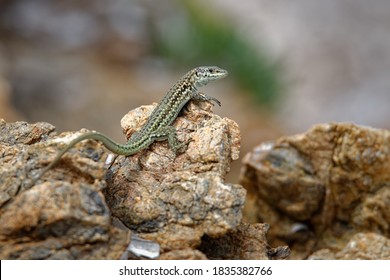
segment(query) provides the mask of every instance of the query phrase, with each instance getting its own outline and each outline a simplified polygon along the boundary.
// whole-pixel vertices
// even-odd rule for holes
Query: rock
[[[390,260],[390,239],[378,234],[372,233],[356,233],[343,248],[337,252],[333,252],[328,249],[323,249],[316,252],[311,255],[308,259],[331,259],[354,260],[358,259],[369,260]]]
[[[139,258],[154,259],[160,256],[160,246],[158,243],[151,241],[139,238],[136,234],[132,234],[131,239],[131,241],[128,248],[127,249],[128,253],[134,255],[134,258]]]
[[[182,250],[175,250],[167,252],[161,255],[159,259],[162,260],[207,260],[207,258],[203,253],[198,250],[192,249],[184,249]]]
[[[385,259],[390,260],[390,239],[378,234],[372,233],[357,233],[352,237],[344,248],[336,254],[336,259],[346,259],[344,260],[353,259],[360,259],[383,260]]]
[[[31,169],[36,169],[37,162],[35,158],[40,152],[38,148],[30,150],[30,144],[34,144],[54,130],[52,125],[45,123],[39,123],[31,125],[25,122],[7,123],[2,119],[0,119],[0,203],[0,207],[16,196],[20,190],[28,187],[27,180],[28,182],[29,173]]]
[[[174,123],[177,131],[179,141],[188,144],[175,154],[170,148],[167,141],[154,143],[150,148],[131,157],[118,157],[117,164],[111,168],[111,173],[107,181],[108,185],[104,192],[109,206],[114,216],[121,220],[126,226],[137,232],[141,238],[152,240],[160,244],[162,252],[196,249],[200,245],[202,236],[220,237],[238,226],[241,220],[246,191],[239,185],[225,183],[224,178],[229,169],[231,161],[238,158],[239,150],[240,136],[237,124],[230,120],[218,116],[211,113],[211,104],[206,102],[196,103],[190,102],[187,108]],[[122,120],[122,126],[128,136],[141,127],[155,106],[144,106],[128,113]]]
[[[21,193],[9,204],[1,209],[0,226],[0,259],[118,259],[125,249],[129,239],[128,232],[118,230],[110,225],[109,210],[104,202],[104,197],[96,189],[99,185],[73,185],[64,182],[52,184],[41,184]]]
[[[254,225],[242,223],[234,230],[219,238],[212,238],[205,236],[199,249],[206,254],[209,259],[236,259],[247,260],[260,259],[264,260],[273,259],[282,259],[287,258],[290,252],[287,246],[271,249],[267,242],[266,237],[269,227],[267,224],[256,224]]]
[[[271,245],[288,244],[292,249],[292,258],[306,258],[312,250],[328,249],[333,252],[344,248],[352,236],[360,232],[374,232],[388,238],[390,233],[390,215],[388,210],[390,203],[390,131],[357,126],[352,124],[324,124],[316,126],[306,133],[287,137],[283,137],[274,142],[261,144],[245,157],[240,182],[248,191],[249,208],[243,211],[251,222],[265,222],[271,225],[269,237]]]
[[[127,247],[130,241],[130,232],[117,229],[111,225],[111,217],[102,192],[104,186],[103,175],[103,164],[82,156],[76,149],[72,149],[57,166],[50,171],[35,185],[31,186],[31,179],[37,170],[52,159],[53,154],[48,155],[47,150],[54,154],[57,149],[48,148],[48,145],[57,144],[59,138],[53,138],[52,132],[54,127],[46,123],[28,124],[24,122],[18,122],[9,124],[1,119],[0,127],[0,259],[119,259]],[[82,144],[87,150],[87,154],[99,160],[103,153],[100,144],[90,141]],[[72,184],[65,182],[72,179],[76,180]]]
[[[330,249],[320,249],[308,257],[309,260],[334,260],[336,259],[335,255],[334,251],[333,253]]]
[[[186,144],[175,154],[168,145],[167,141],[157,142],[147,149],[129,157],[120,156],[107,173],[102,160],[108,155],[102,144],[92,140],[83,141],[66,153],[57,165],[50,170],[33,186],[32,180],[44,166],[51,162],[59,150],[85,130],[75,133],[54,134],[54,126],[44,123],[33,124],[0,122],[0,152],[0,203],[0,257],[7,259],[63,259],[144,258],[144,246],[152,244],[160,247],[161,259],[183,258],[188,259],[206,259],[205,254],[197,249],[202,244],[202,237],[221,238],[240,225],[246,192],[240,185],[224,183],[224,179],[232,160],[238,159],[240,142],[240,136],[237,124],[225,118],[221,118],[211,113],[211,104],[206,102],[190,103],[175,122],[179,140]],[[130,112],[122,121],[127,136],[139,129],[150,114],[154,106],[144,106]],[[131,244],[129,228],[137,233],[143,245]],[[127,254],[127,248],[133,249]]]

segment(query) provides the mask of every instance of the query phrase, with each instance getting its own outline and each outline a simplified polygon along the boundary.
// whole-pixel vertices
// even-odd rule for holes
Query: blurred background
[[[0,117],[9,122],[19,120],[31,122],[45,121],[56,125],[58,132],[86,128],[103,132],[119,142],[126,142],[119,121],[128,111],[137,107],[159,101],[176,81],[189,70],[199,65],[216,65],[229,71],[228,78],[208,85],[202,91],[219,99],[223,103],[221,108],[214,107],[217,114],[234,120],[239,124],[242,135],[241,158],[257,144],[283,135],[303,132],[319,122],[346,121],[390,130],[390,0],[365,1],[361,0],[279,0],[269,1],[263,0],[167,1],[135,0],[0,0]],[[228,181],[237,182],[240,162],[235,162]]]

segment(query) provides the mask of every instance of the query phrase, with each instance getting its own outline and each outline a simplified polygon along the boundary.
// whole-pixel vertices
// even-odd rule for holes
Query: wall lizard
[[[176,118],[185,104],[189,102],[191,99],[205,101],[213,101],[220,106],[220,102],[215,98],[208,96],[203,93],[197,91],[198,88],[207,84],[208,82],[226,77],[228,73],[227,71],[215,66],[202,66],[193,69],[181,78],[168,92],[162,100],[152,112],[145,124],[131,136],[126,144],[119,144],[115,142],[108,137],[98,132],[89,132],[79,136],[73,140],[62,150],[56,155],[52,162],[45,167],[33,180],[33,184],[45,174],[49,170],[58,163],[63,155],[76,144],[81,141],[88,139],[100,140],[106,148],[112,152],[119,155],[130,156],[148,147],[155,141],[168,140],[169,145],[172,150],[176,151],[182,147],[185,143],[179,143],[176,137],[176,130],[171,124]]]

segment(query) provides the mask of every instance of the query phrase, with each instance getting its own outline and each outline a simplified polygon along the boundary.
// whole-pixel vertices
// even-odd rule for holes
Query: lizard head
[[[215,66],[202,66],[196,68],[191,71],[192,73],[192,77],[194,80],[195,86],[198,87],[206,85],[208,82],[226,77],[229,73],[225,70]]]

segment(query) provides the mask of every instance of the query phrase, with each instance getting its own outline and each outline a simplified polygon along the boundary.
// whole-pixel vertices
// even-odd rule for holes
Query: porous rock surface
[[[98,259],[143,258],[126,254],[133,231],[138,237],[159,243],[161,252],[160,259],[257,258],[284,258],[289,254],[285,247],[271,249],[264,238],[268,229],[267,225],[243,225],[241,221],[246,192],[240,185],[224,183],[224,179],[231,161],[239,158],[240,135],[237,124],[229,119],[219,117],[211,113],[211,104],[204,102],[190,103],[183,110],[174,124],[178,132],[178,139],[186,144],[176,154],[170,148],[167,141],[157,142],[147,149],[129,157],[119,156],[108,171],[103,162],[109,154],[102,144],[92,140],[83,141],[65,154],[59,163],[34,184],[32,180],[54,157],[59,150],[85,130],[75,133],[56,134],[52,125],[45,123],[29,124],[24,122],[8,123],[0,120],[0,259]],[[155,105],[136,108],[123,118],[122,125],[127,136],[139,130],[150,114]],[[239,243],[231,244],[232,248],[214,251],[210,246],[222,247],[217,240],[241,240],[248,246],[240,247]],[[121,221],[121,227],[112,221]]]
[[[318,250],[309,256],[309,259],[323,259],[332,260],[336,259],[349,260],[390,260],[390,239],[376,233],[369,232],[367,233],[357,233],[353,235],[345,246],[339,250],[322,249]]]
[[[241,220],[246,191],[240,185],[224,183],[224,177],[229,170],[231,161],[238,159],[240,142],[240,136],[237,124],[229,119],[220,117],[211,113],[211,103],[202,102],[198,104],[190,103],[183,113],[183,118],[179,117],[174,124],[176,128],[178,140],[187,144],[175,154],[166,141],[154,144],[148,149],[132,157],[121,157],[117,159],[117,164],[111,169],[112,175],[108,180],[109,187],[105,189],[105,195],[109,206],[114,216],[118,218],[128,227],[138,232],[140,237],[157,241],[162,248],[162,252],[199,247],[203,235],[218,237],[237,227]],[[145,106],[132,111],[121,120],[126,135],[130,135],[144,123],[154,106]]]
[[[57,181],[44,182],[40,181],[32,187],[31,178],[44,161],[47,165],[48,156],[45,149],[47,142],[38,142],[47,137],[55,128],[47,123],[28,124],[24,122],[8,123],[0,119],[0,259],[118,259],[126,248],[130,238],[130,233],[111,226],[110,212],[105,202],[101,189],[105,186],[102,181],[103,175],[103,164],[97,163],[90,159],[78,156],[71,152],[64,162],[73,163],[83,170],[88,169],[88,175],[82,176],[75,176],[83,172],[74,172],[73,168],[69,171],[69,165],[60,164],[59,168],[50,172],[49,176]],[[88,151],[98,158],[102,155],[102,149],[95,143],[91,142],[87,146],[92,145]],[[72,184],[65,181],[58,181],[62,179],[70,180],[74,178],[78,180]]]
[[[389,258],[390,212],[390,132],[386,130],[375,129],[346,123],[333,123],[315,126],[306,133],[281,138],[273,142],[261,144],[245,157],[240,182],[248,191],[248,204],[245,213],[246,219],[252,222],[265,222],[271,225],[269,235],[270,243],[274,246],[285,244],[289,245],[292,251],[291,258],[304,259],[313,254],[316,259],[325,252],[331,252],[335,258],[345,259],[352,258]],[[375,249],[379,243],[384,245],[383,254],[367,253],[359,255],[350,253],[352,244]],[[320,249],[321,254],[315,254]]]

